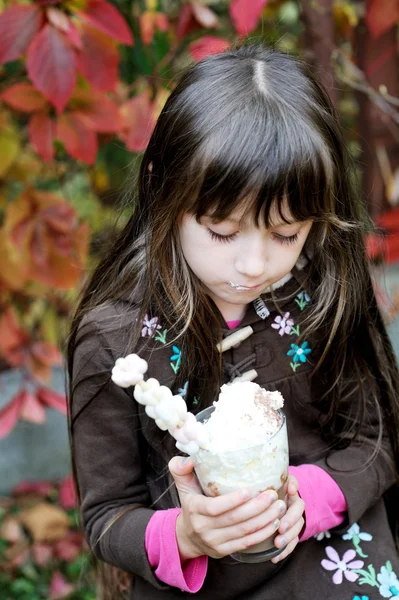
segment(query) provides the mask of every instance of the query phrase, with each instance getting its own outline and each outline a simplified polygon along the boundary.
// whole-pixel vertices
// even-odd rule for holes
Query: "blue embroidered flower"
[[[355,596],[354,595],[353,600],[369,600],[369,596]]]
[[[298,362],[305,363],[307,360],[306,356],[312,351],[308,346],[308,342],[306,341],[300,346],[295,344],[291,344],[291,349],[287,353],[288,356],[293,356],[293,363],[300,363]]]
[[[180,349],[176,346],[172,346],[172,349],[174,353],[171,357],[170,360],[170,364],[174,372],[177,373],[178,370],[180,365],[181,359],[181,353]]]
[[[380,573],[376,576],[379,583],[379,591],[382,597],[385,598],[391,599],[399,596],[399,581],[395,573],[393,572],[391,564],[388,562],[386,566],[381,566]]]
[[[185,399],[187,394],[188,388],[188,381],[186,381],[183,386],[183,387],[178,389],[178,394],[184,399]]]
[[[354,538],[358,538],[361,540],[366,541],[370,541],[374,538],[371,534],[364,532],[360,532],[360,528],[358,524],[354,523],[342,537],[343,540],[353,540]]]
[[[310,297],[306,291],[303,291],[298,293],[296,298],[295,301],[297,303],[301,310],[302,310],[309,304],[311,300]]]

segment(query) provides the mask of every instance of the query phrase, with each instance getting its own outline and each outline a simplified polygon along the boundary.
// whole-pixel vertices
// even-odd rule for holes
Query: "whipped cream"
[[[254,382],[238,382],[231,384],[223,385],[218,400],[213,403],[215,409],[208,421],[204,423],[204,428],[208,436],[207,450],[216,453],[245,449],[263,443],[277,432],[281,427],[283,419],[279,411],[283,406],[284,402],[281,393],[277,391],[271,392],[264,389]]]

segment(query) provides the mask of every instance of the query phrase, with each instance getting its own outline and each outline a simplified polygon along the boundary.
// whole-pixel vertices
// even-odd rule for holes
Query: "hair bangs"
[[[211,215],[217,221],[226,219],[237,210],[244,216],[252,215],[257,225],[261,222],[267,227],[273,226],[276,215],[284,222],[313,220],[327,221],[335,214],[334,205],[336,182],[336,174],[330,149],[321,135],[310,129],[308,123],[294,115],[289,121],[278,111],[265,112],[249,110],[232,118],[204,137],[192,156],[187,170],[193,187],[190,193],[189,211],[198,219],[205,215]]]

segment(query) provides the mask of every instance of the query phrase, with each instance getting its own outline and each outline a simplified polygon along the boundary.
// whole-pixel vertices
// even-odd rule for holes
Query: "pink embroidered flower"
[[[341,584],[343,580],[343,574],[348,581],[354,582],[359,578],[358,574],[353,572],[351,569],[359,569],[363,567],[365,561],[357,560],[353,561],[353,559],[356,555],[356,551],[354,549],[350,549],[345,552],[341,560],[338,554],[334,548],[330,546],[325,547],[326,553],[330,560],[324,559],[320,562],[323,568],[329,571],[336,570],[332,579],[335,584]]]
[[[291,331],[291,329],[294,324],[294,320],[289,318],[290,316],[290,312],[286,312],[282,318],[279,314],[275,319],[275,322],[271,325],[273,329],[279,330],[279,335],[282,336],[285,334],[289,334]]]
[[[154,317],[150,319],[149,319],[148,315],[145,315],[143,322],[143,327],[141,332],[141,336],[143,337],[147,336],[149,337],[153,337],[156,331],[157,330],[161,329],[161,327],[158,323],[158,317]]]

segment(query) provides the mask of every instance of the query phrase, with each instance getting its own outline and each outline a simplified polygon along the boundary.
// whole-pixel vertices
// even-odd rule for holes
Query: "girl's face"
[[[183,215],[179,228],[182,250],[188,265],[205,287],[208,294],[213,300],[225,319],[230,320],[241,319],[245,312],[246,305],[257,298],[265,289],[289,273],[297,261],[299,257],[312,225],[312,221],[286,223],[272,210],[270,215],[273,226],[267,228],[262,225],[257,227],[252,219],[243,212],[234,212],[225,221],[217,223],[211,216],[203,216],[198,223],[195,217],[187,213]]]

